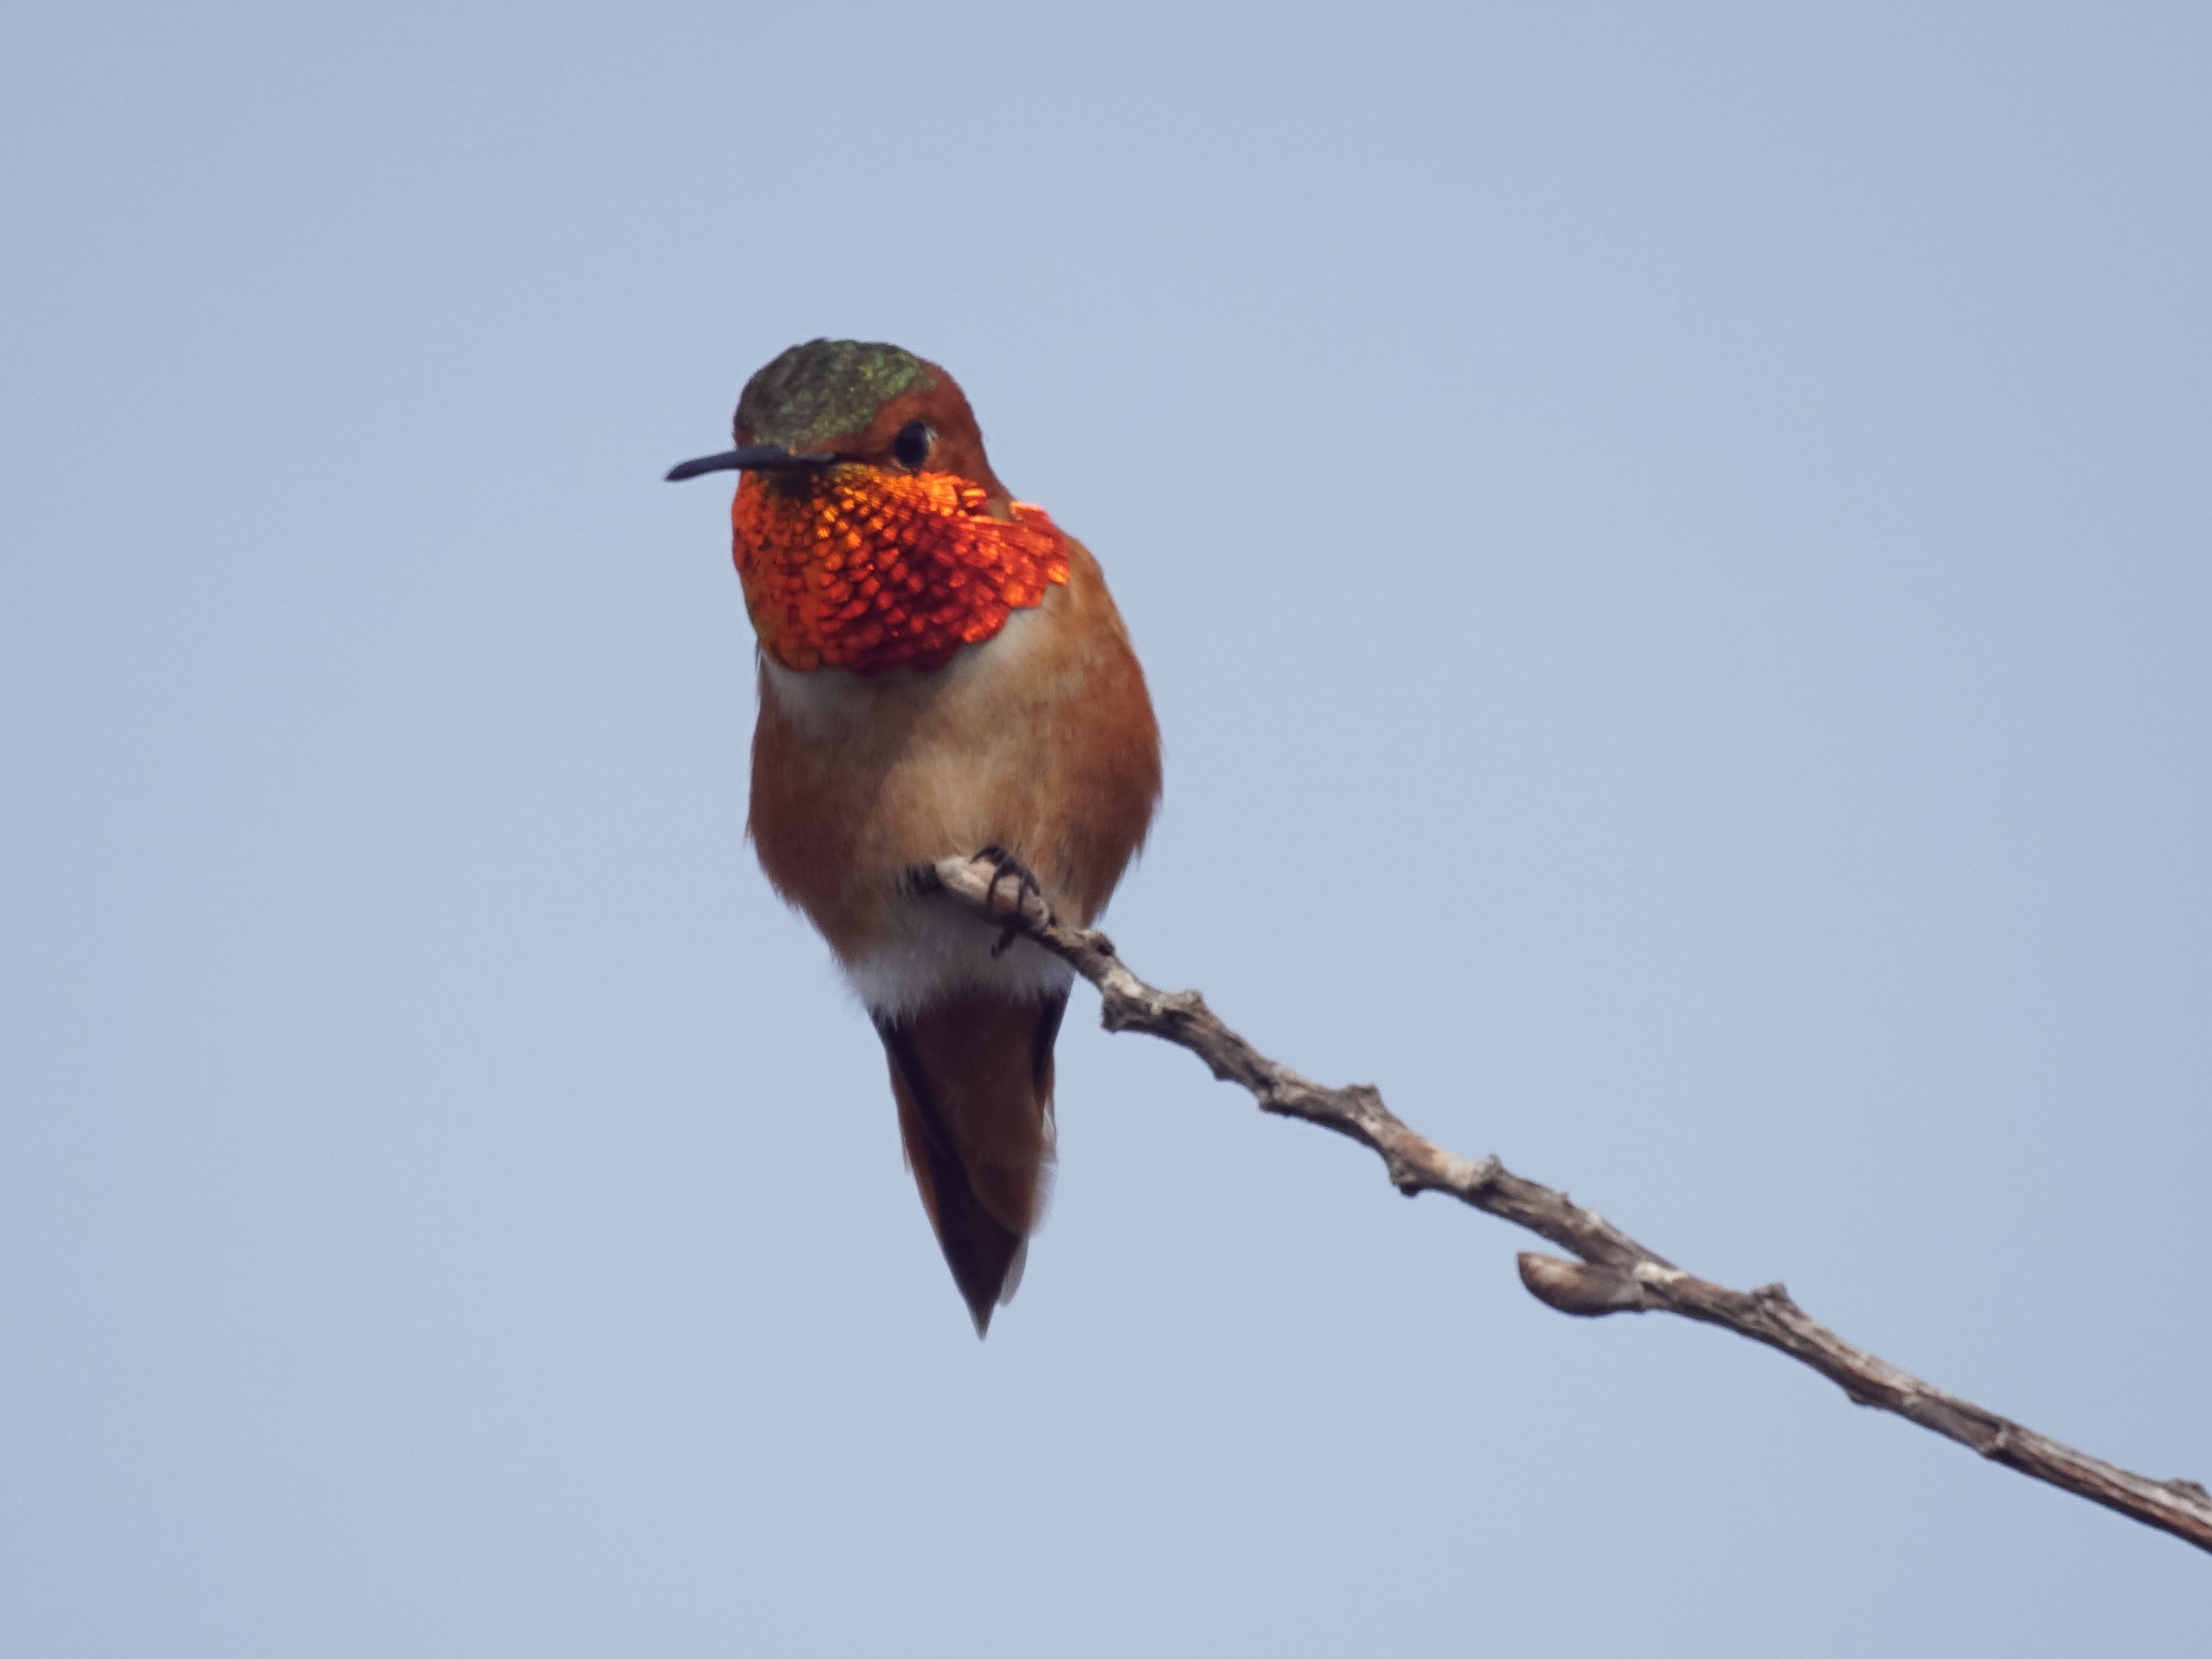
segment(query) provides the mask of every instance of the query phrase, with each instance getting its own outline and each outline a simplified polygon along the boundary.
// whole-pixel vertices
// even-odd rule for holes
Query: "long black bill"
[[[736,470],[798,470],[817,468],[833,464],[838,458],[830,454],[795,454],[779,445],[755,445],[693,459],[676,465],[667,475],[667,482],[681,481],[714,471]]]

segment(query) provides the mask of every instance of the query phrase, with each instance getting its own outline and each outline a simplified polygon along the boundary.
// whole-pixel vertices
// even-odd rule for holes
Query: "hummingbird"
[[[1093,922],[1146,836],[1162,789],[1158,731],[1140,666],[1096,560],[1040,508],[1015,499],[992,470],[969,400],[946,369],[889,343],[819,339],[788,349],[750,377],[735,407],[732,449],[678,464],[670,481],[734,470],[733,556],[757,643],[758,695],[747,832],[772,887],[812,921],[869,1015],[885,1053],[903,1149],[923,1206],[979,1337],[1016,1288],[1055,1173],[1054,1048],[1074,976],[1064,961],[933,893],[936,861],[984,853],[1079,926]]]

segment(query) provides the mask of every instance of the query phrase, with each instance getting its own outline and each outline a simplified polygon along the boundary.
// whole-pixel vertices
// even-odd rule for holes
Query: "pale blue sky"
[[[875,1041],[741,844],[752,649],[727,550],[726,484],[662,485],[668,464],[717,446],[743,378],[782,346],[820,333],[897,340],[962,377],[1005,477],[1100,554],[1147,664],[1169,746],[1167,810],[1111,921],[1127,956],[1318,1077],[1375,1080],[1417,1127],[1573,1190],[1677,1260],[1739,1285],[1781,1278],[1816,1316],[1933,1380],[2146,1473],[2212,1478],[2212,22],[2196,7],[1468,8],[136,7],[17,8],[0,60],[0,1651],[41,1656],[964,1654],[2202,1655],[2212,1624],[2212,1560],[1879,1415],[1748,1344],[1670,1322],[1568,1322],[1524,1297],[1502,1224],[1389,1191],[1364,1153],[1253,1111],[1171,1050],[1100,1033],[1080,995],[1061,1048],[1062,1181],[1019,1300],[977,1344],[905,1176]]]

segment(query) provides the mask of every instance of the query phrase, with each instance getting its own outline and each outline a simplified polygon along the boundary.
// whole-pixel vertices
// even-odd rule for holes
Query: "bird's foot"
[[[1025,906],[1027,899],[1033,894],[1042,899],[1042,888],[1035,875],[1017,857],[1003,847],[993,844],[980,849],[974,857],[991,862],[994,872],[985,894],[986,906],[996,906],[1001,882],[1011,877],[1015,884],[1012,909],[1017,919]],[[1022,934],[1019,920],[1009,921],[991,951],[993,958],[1002,956]]]

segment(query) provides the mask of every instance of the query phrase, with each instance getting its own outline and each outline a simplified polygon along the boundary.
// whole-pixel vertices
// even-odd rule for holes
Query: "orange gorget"
[[[745,473],[733,506],[734,558],[747,608],[765,652],[785,668],[807,670],[832,666],[869,676],[902,667],[925,671],[941,668],[961,647],[994,637],[1013,611],[1040,605],[1049,584],[1065,584],[1069,566],[1062,536],[1043,509],[1016,502],[1010,522],[992,517],[985,489],[948,473],[901,474],[850,462],[807,475]]]

